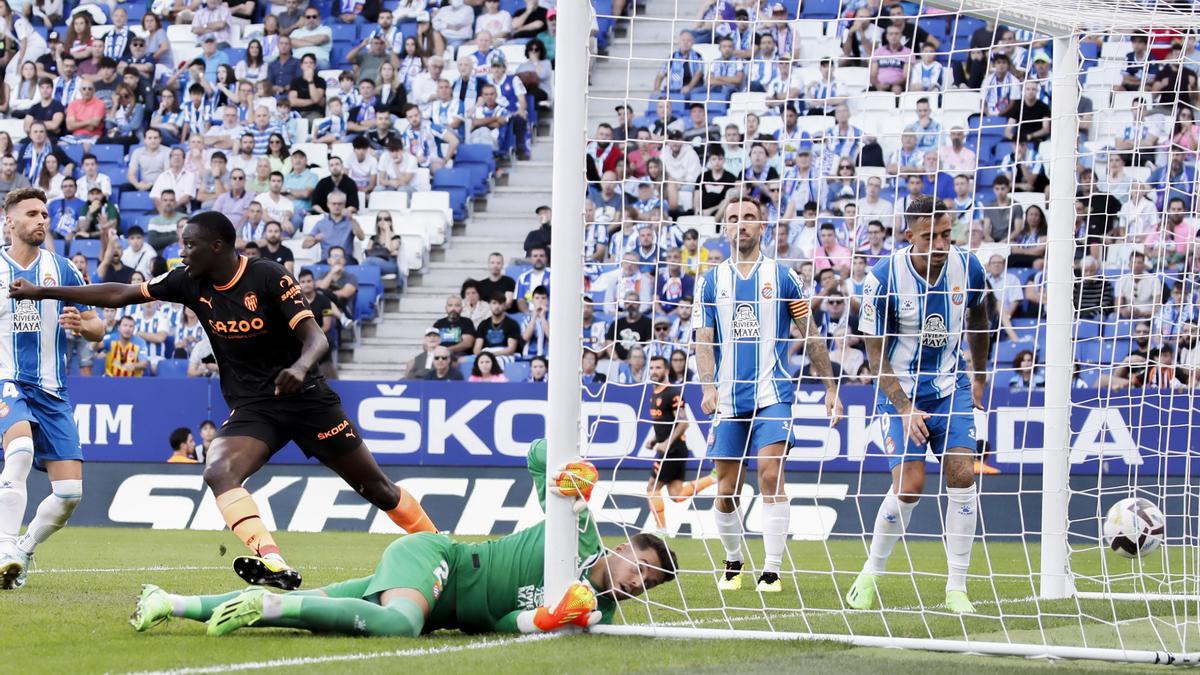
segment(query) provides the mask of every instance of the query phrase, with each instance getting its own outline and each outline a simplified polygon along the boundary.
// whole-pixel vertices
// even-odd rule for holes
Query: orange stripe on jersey
[[[810,303],[806,300],[794,300],[789,303],[789,308],[794,320],[801,321],[810,315]]]
[[[143,296],[148,300],[152,300],[154,299],[149,291],[149,282],[143,282],[140,286],[140,290]]]
[[[239,256],[239,266],[232,279],[224,285],[214,285],[214,290],[221,292],[231,289],[240,279],[243,275],[247,266],[248,259],[243,256]]]
[[[294,329],[304,318],[315,318],[314,314],[309,310],[305,310],[293,316],[289,323],[289,328]]]

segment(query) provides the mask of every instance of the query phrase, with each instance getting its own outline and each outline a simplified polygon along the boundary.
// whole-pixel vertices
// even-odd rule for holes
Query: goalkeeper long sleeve
[[[270,597],[278,599],[278,614],[267,610],[267,604],[275,601],[264,602],[264,618],[254,625],[269,627],[296,627],[312,631],[350,635],[415,637],[420,635],[424,624],[424,613],[415,603],[401,598],[384,607],[365,600],[353,598],[336,598],[288,594]]]

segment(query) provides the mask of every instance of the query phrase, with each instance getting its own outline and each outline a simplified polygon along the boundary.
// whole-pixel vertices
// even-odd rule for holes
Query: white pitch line
[[[467,644],[397,650],[305,657],[284,658],[253,662],[247,662],[175,669],[162,671],[139,671],[129,675],[196,675],[212,673],[223,673],[289,667],[297,667],[329,663],[361,661],[389,658],[435,656],[444,654],[501,647],[557,637],[556,633],[544,635],[525,635],[520,637],[481,641]]]

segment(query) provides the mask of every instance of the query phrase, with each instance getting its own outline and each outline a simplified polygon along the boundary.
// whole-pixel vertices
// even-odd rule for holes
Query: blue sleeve
[[[967,262],[968,292],[968,307],[976,307],[983,304],[987,294],[988,286],[984,269],[981,263],[976,256],[968,253],[966,254]]]
[[[62,286],[84,286],[86,284],[79,272],[71,262],[65,258],[56,255],[55,259],[59,269],[59,278]],[[78,309],[81,313],[94,310],[92,306],[84,304],[73,303],[68,304]]]
[[[130,341],[138,348],[137,357],[138,360],[148,359],[148,354],[149,350],[148,343],[143,339],[135,335]]]
[[[106,352],[110,350],[112,342],[115,336],[111,333],[105,335],[101,343],[101,351]]]
[[[863,293],[860,310],[859,330],[866,335],[880,337],[886,335],[887,331],[888,317],[890,270],[891,258],[884,258],[875,265],[868,273],[863,285]]]

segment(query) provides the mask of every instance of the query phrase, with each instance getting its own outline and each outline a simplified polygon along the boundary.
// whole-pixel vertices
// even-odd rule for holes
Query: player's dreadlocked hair
[[[46,203],[47,199],[45,192],[38,188],[30,187],[25,187],[12,190],[6,196],[4,202],[4,208],[5,212],[12,208],[17,204],[28,199],[36,199]]]
[[[193,216],[189,219],[189,223],[198,227],[208,237],[215,241],[221,241],[231,247],[235,246],[236,238],[236,229],[225,214],[215,211],[204,211]]]
[[[660,537],[648,533],[639,533],[629,539],[636,550],[653,550],[660,562],[661,569],[665,574],[664,583],[675,579],[677,567],[677,556]]]

